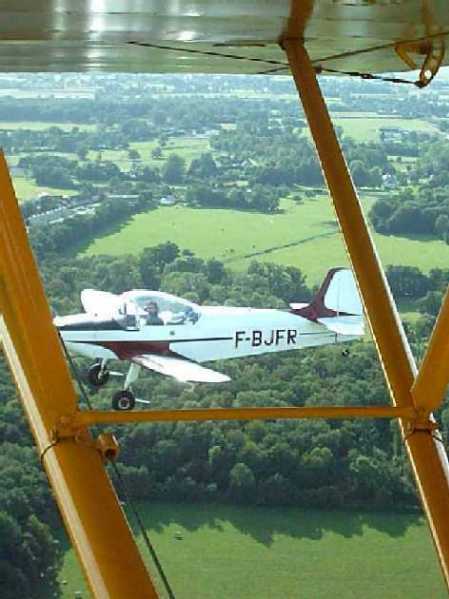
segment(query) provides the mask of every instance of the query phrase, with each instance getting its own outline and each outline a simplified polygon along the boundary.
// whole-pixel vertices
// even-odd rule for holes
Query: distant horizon
[[[42,71],[30,72],[21,70],[13,72],[0,72],[0,80],[27,77],[31,78],[47,76],[50,80],[56,77],[63,77],[70,78],[76,76],[84,76],[87,78],[109,78],[115,76],[137,78],[137,77],[158,79],[162,77],[183,79],[187,78],[210,79],[220,78],[239,79],[247,78],[274,80],[279,80],[279,78],[290,78],[291,76],[289,72],[284,72],[270,74],[226,73],[153,73],[141,72],[107,71],[68,71],[54,72]],[[421,69],[413,70],[391,71],[372,73],[377,76],[410,78],[410,80],[417,79]],[[449,81],[449,66],[441,66],[435,78],[435,82],[442,78]],[[323,74],[319,78],[335,78],[349,80],[361,80],[361,78],[344,75]]]

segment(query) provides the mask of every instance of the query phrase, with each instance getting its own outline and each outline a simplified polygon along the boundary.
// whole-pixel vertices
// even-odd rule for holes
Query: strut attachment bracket
[[[412,69],[417,69],[419,68],[411,54],[420,55],[425,57],[420,69],[419,78],[415,85],[422,88],[427,86],[437,74],[445,54],[445,44],[442,37],[434,37],[417,41],[399,42],[395,44],[394,48],[396,53],[403,62]]]
[[[70,416],[61,416],[57,425],[52,432],[52,443],[56,444],[60,441],[66,439],[71,439],[76,443],[90,447],[98,451],[104,461],[114,461],[118,456],[120,448],[119,444],[115,436],[111,433],[102,433],[94,440],[86,427],[77,421],[77,414]]]
[[[405,424],[405,429],[406,437],[408,437],[416,432],[427,432],[432,433],[436,430],[438,430],[438,426],[427,410],[422,410],[418,409],[416,413],[416,417],[412,419],[407,420]]]

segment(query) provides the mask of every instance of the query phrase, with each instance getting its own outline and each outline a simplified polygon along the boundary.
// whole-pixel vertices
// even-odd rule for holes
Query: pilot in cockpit
[[[147,314],[146,319],[146,325],[164,325],[163,320],[159,316],[158,312],[159,312],[158,304],[154,301],[150,301],[145,304],[144,310]]]

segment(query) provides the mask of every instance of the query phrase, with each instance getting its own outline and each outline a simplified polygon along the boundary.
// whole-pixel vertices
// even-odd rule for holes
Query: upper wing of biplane
[[[53,3],[46,0],[0,0],[2,19],[0,23],[0,71],[53,71],[60,72],[90,70],[105,71],[190,73],[234,73],[287,72],[286,58],[279,46],[279,41],[286,38],[304,38],[307,49],[314,63],[324,68],[342,71],[389,72],[421,67],[426,60],[435,63],[443,58],[445,41],[449,33],[449,12],[446,0],[276,0],[179,0],[175,2],[164,2],[160,0],[59,0]]]

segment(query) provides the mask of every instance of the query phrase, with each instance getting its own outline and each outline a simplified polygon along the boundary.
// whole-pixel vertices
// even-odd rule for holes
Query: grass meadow
[[[117,230],[95,240],[84,250],[84,254],[109,254],[118,255],[126,253],[137,254],[145,247],[159,244],[170,240],[184,249],[190,249],[203,258],[218,258],[234,270],[242,270],[254,259],[299,267],[308,276],[308,282],[314,284],[320,281],[329,267],[348,264],[345,250],[327,194],[320,194],[299,204],[289,199],[282,200],[280,213],[268,214],[220,209],[194,209],[179,205],[172,207],[160,207],[155,210],[135,216]],[[434,240],[424,240],[374,234],[384,266],[392,264],[416,266],[425,272],[437,267],[445,268],[449,262],[449,246],[442,241]],[[374,200],[373,194],[362,196],[365,209],[367,211]]]
[[[439,131],[435,125],[420,119],[409,119],[394,117],[367,116],[359,113],[354,113],[350,116],[346,116],[342,117],[335,113],[333,120],[335,126],[342,127],[346,136],[350,137],[359,142],[379,141],[380,129],[384,127],[389,128],[395,128],[407,131],[413,131],[431,133],[438,133]]]
[[[379,140],[380,127],[393,127],[410,131],[425,131],[434,133],[438,131],[435,125],[418,119],[407,119],[392,117],[380,117],[372,114],[354,113],[344,113],[342,117],[340,112],[335,114],[334,121],[336,125],[343,128],[344,133],[358,141],[365,142]],[[175,153],[185,159],[187,169],[192,161],[201,154],[211,150],[208,138],[184,136],[168,138],[166,144],[162,149],[162,156],[158,159],[152,158],[152,151],[159,143],[158,139],[142,142],[131,142],[128,147],[138,151],[141,159],[146,166],[162,168],[170,154]],[[19,201],[26,201],[36,198],[40,193],[63,194],[70,194],[72,191],[38,186],[32,179],[24,177],[14,177],[14,183]],[[84,124],[76,125],[68,123],[57,123],[33,121],[19,122],[8,122],[0,121],[0,129],[21,129],[42,130],[55,126],[67,131],[75,127],[81,130],[88,131],[96,130],[94,124]],[[124,171],[130,171],[133,162],[129,159],[128,150],[104,150],[100,152],[102,160],[109,160],[113,162]],[[99,155],[99,151],[90,151],[87,158],[94,161]],[[75,160],[77,155],[52,152],[53,155],[58,154]],[[16,163],[21,156],[10,157],[10,164]]]
[[[162,168],[167,158],[172,154],[177,154],[185,159],[187,169],[192,160],[209,151],[210,146],[207,138],[182,137],[178,138],[169,138],[163,149],[161,159],[154,159],[151,154],[152,150],[160,143],[156,140],[145,142],[130,142],[130,148],[139,151],[140,158],[145,166]],[[73,190],[41,186],[37,185],[33,178],[22,176],[14,176],[13,181],[16,194],[20,202],[36,199],[40,194],[63,195],[72,195],[77,192]],[[100,153],[102,160],[112,161],[123,171],[130,171],[133,161],[129,159],[128,150],[103,150],[101,151],[89,151],[87,156],[88,160],[96,160]],[[56,123],[28,122],[18,123],[0,122],[0,129],[23,129],[42,130],[47,129],[51,126],[57,126],[65,130],[70,130],[75,126],[82,130],[94,130],[94,125],[76,125]],[[8,155],[8,161],[11,166],[17,165],[20,159],[25,154]],[[72,153],[47,152],[53,156],[58,155],[73,160],[78,160],[77,155]]]
[[[153,159],[151,153],[154,148],[159,145],[158,139],[146,142],[134,142],[130,143],[130,148],[137,150],[146,164],[153,166],[157,166],[161,168],[170,154],[177,154],[185,160],[187,169],[192,160],[198,157],[203,153],[210,151],[210,144],[207,138],[185,136],[176,138],[172,137],[168,139],[166,145],[162,147],[162,155],[160,159]]]
[[[77,128],[81,131],[92,131],[96,129],[96,124],[80,124],[63,122],[63,123],[58,122],[36,121],[0,121],[0,129],[15,130],[20,129],[27,130],[45,130],[53,127],[57,127],[65,131],[70,131],[75,128]]]
[[[420,516],[407,514],[348,512],[213,505],[141,504],[140,510],[151,539],[177,599],[295,599],[326,599],[333,596],[343,599],[393,599],[429,597],[443,599],[446,594],[427,526]],[[68,549],[59,579],[64,581],[63,598],[71,599],[76,591],[85,588],[73,550]],[[146,559],[142,538],[138,536],[139,545]]]
[[[37,185],[33,180],[26,177],[19,177],[15,176],[13,182],[16,195],[20,202],[26,202],[37,198],[40,194],[61,195],[73,195],[77,192],[72,189],[65,189],[41,186]]]
[[[212,505],[142,504],[140,508],[148,531],[178,599],[316,599],[334,597],[345,599],[393,599],[430,597],[437,599],[447,597],[426,523],[418,515],[304,510],[293,508],[276,509]],[[216,257],[232,269],[243,270],[253,258],[298,267],[307,275],[309,285],[319,283],[330,266],[347,264],[347,257],[327,194],[323,192],[298,204],[289,198],[282,200],[280,213],[274,215],[215,209],[192,209],[181,205],[161,208],[134,217],[110,233],[92,242],[83,252],[88,255],[138,253],[145,247],[170,240],[204,258]],[[445,268],[449,262],[449,246],[440,241],[374,235],[384,265],[397,264],[416,266],[425,272],[436,267]],[[336,113],[335,124],[343,128],[345,134],[359,141],[377,140],[381,127],[396,127],[407,130],[434,131],[434,126],[419,120]],[[207,138],[169,138],[159,161],[150,155],[158,140],[131,143],[130,148],[137,150],[145,164],[161,167],[172,152],[181,155],[187,163],[210,148]],[[77,560],[72,549],[67,547],[60,576],[63,599],[72,599],[79,589],[88,597]],[[43,192],[68,194],[67,190],[41,188],[29,179],[15,176],[14,185],[19,200],[26,201]],[[70,131],[75,125],[64,123],[0,122],[0,129],[45,129],[54,125]],[[115,162],[125,171],[132,165],[127,150],[104,150],[101,158]],[[361,196],[366,211],[376,196],[364,191]],[[95,125],[78,125],[81,130],[94,130]],[[89,152],[89,159],[95,159],[99,152]],[[144,550],[142,537],[138,535],[139,546]]]
[[[187,169],[192,160],[198,157],[203,153],[208,152],[210,148],[208,139],[203,138],[185,137],[169,138],[166,144],[162,149],[162,153],[161,158],[155,160],[152,156],[152,150],[159,145],[158,140],[154,140],[142,142],[131,142],[128,147],[137,151],[145,166],[162,168],[167,158],[172,154],[177,154],[185,160]],[[129,171],[133,161],[129,159],[128,150],[102,150],[101,153],[102,160],[108,160],[114,162],[120,168],[125,171]],[[94,160],[98,157],[99,151],[90,151],[87,159]]]

